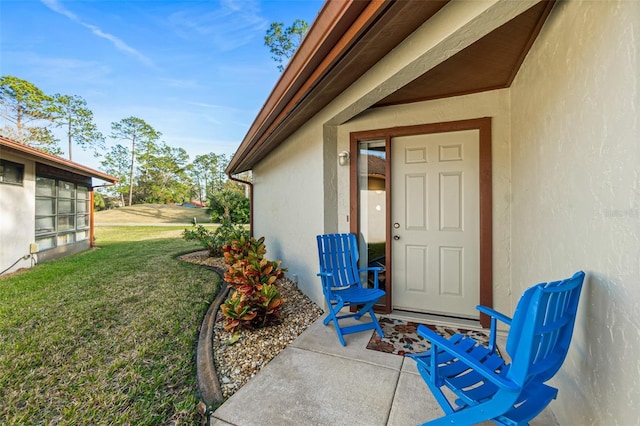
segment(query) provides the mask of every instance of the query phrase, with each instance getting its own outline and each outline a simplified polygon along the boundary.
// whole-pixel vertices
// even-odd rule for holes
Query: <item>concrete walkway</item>
[[[419,424],[443,415],[442,411],[419,375],[412,359],[365,349],[372,332],[365,332],[345,336],[347,347],[341,347],[332,325],[324,326],[321,317],[235,394],[211,415],[211,424],[244,426],[257,425],[337,425],[362,426],[389,425],[398,426]],[[530,424],[537,426],[558,424],[548,408]]]

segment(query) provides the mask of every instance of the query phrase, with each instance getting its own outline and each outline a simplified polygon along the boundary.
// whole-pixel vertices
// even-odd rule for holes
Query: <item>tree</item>
[[[129,117],[111,124],[112,131],[111,138],[123,140],[127,140],[131,142],[131,157],[129,179],[129,206],[132,206],[133,194],[133,189],[135,160],[138,153],[136,149],[136,142],[144,147],[154,143],[161,137],[161,133],[157,131],[143,120],[136,117]]]
[[[200,155],[196,157],[192,164],[192,173],[196,186],[196,191],[200,201],[209,197],[212,193],[221,189],[226,180],[226,176],[224,172],[229,162],[225,154],[220,155],[213,153],[208,154]]]
[[[95,211],[101,211],[106,209],[106,204],[104,198],[100,192],[96,191],[94,191],[94,207]]]
[[[278,69],[282,72],[284,69],[283,62],[287,61],[291,58],[302,41],[310,25],[305,20],[296,19],[291,26],[284,28],[283,22],[272,22],[264,38],[264,44],[269,47],[272,54],[272,59],[279,64]]]
[[[21,137],[23,144],[31,146],[47,153],[60,156],[64,153],[60,148],[58,143],[59,141],[47,127],[28,126],[23,128],[22,136],[18,135],[16,127],[6,126],[0,130],[0,133],[6,137],[19,142]]]
[[[53,119],[52,108],[52,98],[28,81],[8,75],[0,77],[0,116],[15,127],[5,127],[5,134],[21,143],[33,146],[54,154],[61,153],[57,140],[48,128]]]
[[[47,112],[48,106],[52,99],[30,82],[9,75],[0,77],[0,102],[2,106],[1,116],[11,123],[15,125],[19,142],[24,142],[23,134],[26,124],[35,120],[49,120],[50,117]]]
[[[249,199],[245,197],[242,187],[234,182],[227,182],[223,189],[217,191],[209,197],[208,201],[209,207],[207,211],[211,216],[212,220],[216,221],[227,216],[233,223],[248,223],[250,219],[250,203]]]
[[[93,112],[88,109],[86,101],[82,97],[75,95],[67,95],[55,94],[53,97],[53,107],[54,121],[58,127],[65,127],[65,131],[68,141],[68,158],[72,161],[72,142],[76,143],[84,150],[91,148],[99,148],[104,149],[104,138],[101,132],[99,132],[93,120]]]
[[[145,171],[138,176],[136,196],[137,201],[144,203],[168,203],[189,201],[191,194],[191,182],[186,172],[189,156],[183,148],[173,148],[163,143],[155,147],[155,151],[140,157],[140,169]]]
[[[124,205],[124,194],[128,191],[129,183],[129,179],[128,172],[131,155],[127,147],[117,144],[111,148],[109,152],[106,153],[104,159],[101,164],[105,172],[118,178],[119,182],[113,187],[113,191],[120,199],[122,205]]]

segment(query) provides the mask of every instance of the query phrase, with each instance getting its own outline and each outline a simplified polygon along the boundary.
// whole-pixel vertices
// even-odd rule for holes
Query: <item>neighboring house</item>
[[[183,207],[195,208],[199,208],[206,207],[206,205],[204,202],[197,200],[192,200],[188,202],[182,204]]]
[[[362,1],[328,0],[263,107],[228,166],[229,175],[253,170],[253,233],[265,237],[269,258],[278,259],[298,278],[300,288],[316,302],[323,305],[317,270],[316,233],[355,232],[361,237],[363,256],[367,260],[367,241],[384,227],[387,296],[381,311],[433,312],[477,318],[472,306],[482,302],[510,315],[524,289],[538,282],[566,277],[583,268],[587,275],[571,350],[553,385],[560,387],[559,400],[551,404],[560,424],[636,424],[640,398],[640,375],[638,371],[640,300],[640,1],[561,1],[556,3],[502,0],[472,1]],[[363,160],[372,155],[386,160],[384,196],[381,203],[370,203],[371,163]],[[381,212],[385,222],[369,229],[370,220]]]
[[[87,249],[93,244],[93,188],[100,186],[112,185],[117,182],[117,178],[0,136],[0,273],[8,273],[18,269],[31,267],[37,262],[49,260]],[[92,179],[102,180],[105,184],[93,185]]]

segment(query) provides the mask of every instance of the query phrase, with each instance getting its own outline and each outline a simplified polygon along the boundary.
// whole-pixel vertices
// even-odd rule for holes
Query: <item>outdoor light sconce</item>
[[[349,152],[345,151],[343,151],[338,154],[339,160],[339,164],[340,166],[344,166],[349,165],[349,159],[350,155]]]

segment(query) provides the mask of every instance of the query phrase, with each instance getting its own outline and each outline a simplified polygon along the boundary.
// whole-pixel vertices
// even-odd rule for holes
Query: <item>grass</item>
[[[96,231],[99,248],[62,259],[38,265],[33,269],[0,280],[0,424],[198,424],[194,358],[199,327],[204,314],[219,288],[219,277],[211,271],[173,258],[176,254],[197,249],[197,245],[179,238],[183,227],[99,227]]]
[[[117,224],[132,223],[136,224],[159,223],[171,223],[175,224],[184,223],[192,223],[194,216],[198,223],[204,224],[212,222],[205,208],[190,208],[186,207],[155,204],[141,204],[109,210],[101,211],[95,213],[95,221],[99,224]]]

